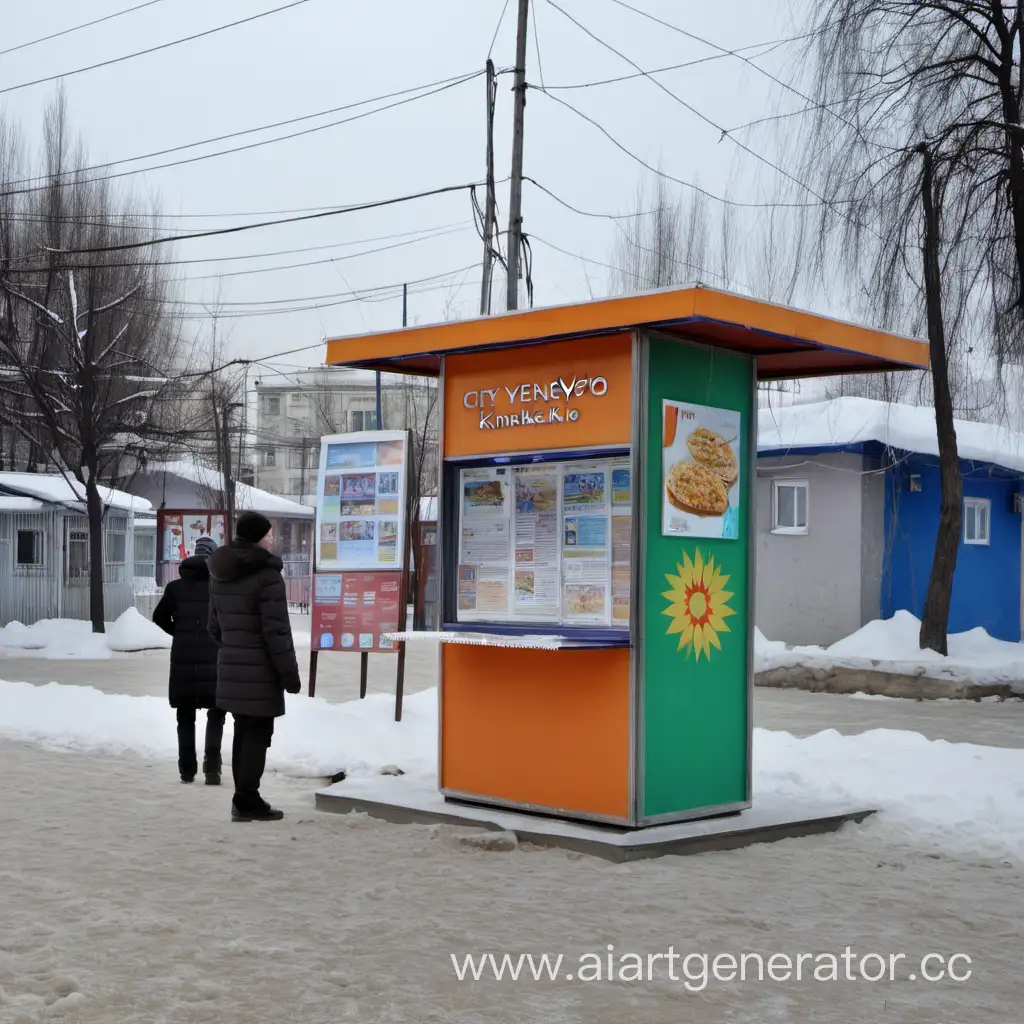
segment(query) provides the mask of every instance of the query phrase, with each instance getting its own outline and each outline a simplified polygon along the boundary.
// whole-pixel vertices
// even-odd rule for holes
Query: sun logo
[[[727,605],[733,594],[724,590],[731,577],[722,574],[712,555],[705,564],[701,551],[697,548],[693,561],[684,551],[682,564],[677,564],[678,575],[665,574],[671,589],[661,594],[670,604],[662,613],[672,619],[667,631],[668,635],[679,635],[677,651],[686,649],[687,657],[693,649],[697,661],[703,655],[710,661],[712,647],[721,650],[720,633],[730,632],[725,620],[736,613]]]

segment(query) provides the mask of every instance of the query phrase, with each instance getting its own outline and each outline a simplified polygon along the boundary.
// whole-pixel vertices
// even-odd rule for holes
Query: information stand
[[[408,433],[404,431],[368,431],[322,437],[316,508],[316,551],[313,587],[309,696],[315,696],[318,658],[321,651],[360,654],[360,698],[366,698],[369,654],[397,654],[396,721],[401,719],[404,684],[404,643],[394,641],[391,636],[405,629],[409,587],[409,540]]]
[[[441,395],[439,530],[441,630],[425,634],[397,630],[394,641],[441,640],[439,786],[446,798],[634,827],[734,813],[751,805],[757,383],[763,380],[927,366],[925,343],[698,287],[330,341],[327,363],[438,376]]]

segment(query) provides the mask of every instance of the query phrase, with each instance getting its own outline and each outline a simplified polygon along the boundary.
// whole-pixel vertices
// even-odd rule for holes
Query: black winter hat
[[[253,544],[257,544],[272,530],[272,524],[269,519],[257,512],[247,511],[238,517],[235,528],[235,537]]]

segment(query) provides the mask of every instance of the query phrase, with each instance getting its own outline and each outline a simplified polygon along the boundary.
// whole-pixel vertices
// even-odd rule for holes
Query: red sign
[[[316,651],[337,651],[353,653],[394,653],[397,649],[394,645],[382,643],[380,634],[399,630],[402,572],[375,572],[315,573],[314,580],[311,647]]]

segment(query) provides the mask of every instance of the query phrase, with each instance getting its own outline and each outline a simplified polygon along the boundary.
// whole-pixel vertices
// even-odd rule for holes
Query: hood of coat
[[[230,545],[218,548],[209,558],[209,573],[215,579],[222,582],[229,582],[253,575],[266,568],[271,568],[281,572],[283,565],[281,559],[273,553],[246,541],[235,539]]]
[[[179,576],[183,579],[191,581],[205,581],[209,579],[210,575],[207,556],[193,555],[181,562],[179,568]]]

